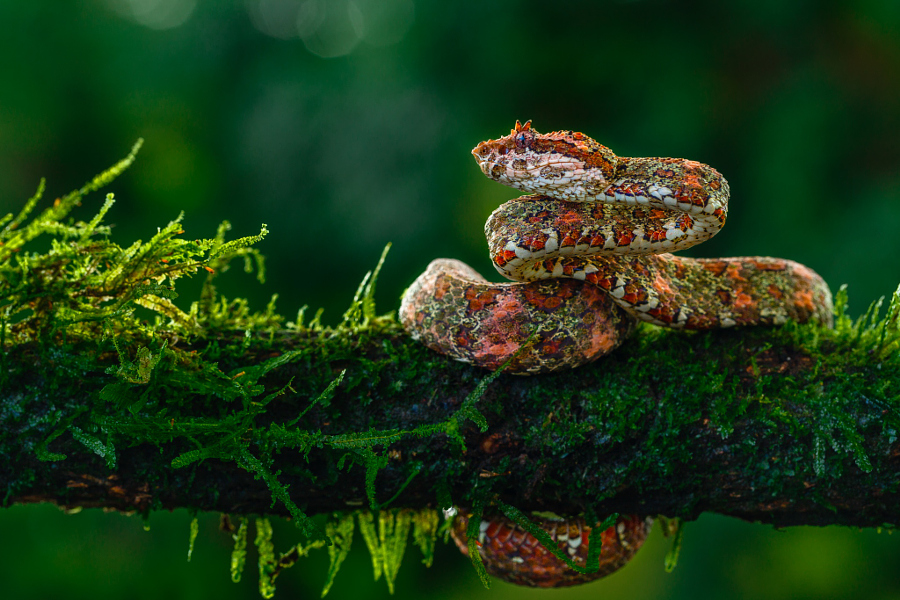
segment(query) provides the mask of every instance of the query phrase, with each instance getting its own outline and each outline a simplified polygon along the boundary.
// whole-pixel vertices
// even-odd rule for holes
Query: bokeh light
[[[180,26],[188,20],[196,7],[198,0],[109,0],[110,6],[123,16],[152,29],[168,29]]]

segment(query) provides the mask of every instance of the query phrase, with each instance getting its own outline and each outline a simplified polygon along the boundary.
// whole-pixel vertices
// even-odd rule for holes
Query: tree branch
[[[448,500],[467,507],[475,497],[497,497],[522,509],[576,512],[662,514],[693,519],[705,510],[776,525],[839,524],[867,527],[895,522],[900,509],[897,393],[900,367],[893,334],[873,317],[854,326],[842,316],[835,331],[791,325],[780,329],[749,329],[695,334],[643,328],[617,352],[586,367],[555,375],[523,377],[502,374],[477,390],[489,373],[444,358],[411,341],[392,320],[375,319],[365,327],[226,336],[186,343],[156,339],[156,351],[136,344],[117,353],[110,343],[28,343],[5,353],[0,410],[0,489],[6,490],[3,503],[42,502],[143,511],[183,507],[237,514],[289,514],[277,485],[307,514],[375,506],[436,507]],[[240,458],[234,447],[250,453],[277,482],[275,487]],[[332,395],[321,393],[344,372]],[[189,358],[217,359],[216,367]],[[375,482],[367,495],[367,476]]]
[[[900,510],[897,433],[900,429],[900,291],[894,295],[883,320],[878,317],[880,302],[855,323],[846,316],[846,290],[837,293],[834,330],[811,325],[688,333],[643,326],[620,349],[591,365],[553,375],[522,377],[487,372],[449,360],[412,341],[392,318],[376,317],[373,296],[379,266],[365,278],[338,328],[322,328],[317,322],[290,324],[274,311],[274,300],[262,313],[252,313],[244,299],[226,300],[217,294],[212,280],[238,258],[262,280],[262,257],[253,247],[267,232],[226,242],[227,222],[212,239],[186,241],[178,218],[147,240],[123,248],[110,241],[102,218],[114,203],[111,194],[90,222],[72,220],[68,215],[86,195],[111,181],[133,162],[139,143],[125,159],[28,220],[40,200],[43,185],[17,216],[0,217],[0,504],[47,501],[70,507],[93,506],[142,511],[181,507],[237,514],[289,514],[308,536],[325,539],[308,515],[356,508],[464,506],[500,499],[518,509],[695,517],[705,510],[781,525],[837,523],[860,526],[894,525]],[[172,303],[178,278],[206,272],[200,298],[186,311]],[[45,242],[43,253],[27,249],[41,235]]]

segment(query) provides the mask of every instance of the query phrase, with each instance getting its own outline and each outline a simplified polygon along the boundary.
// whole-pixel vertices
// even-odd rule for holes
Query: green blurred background
[[[18,209],[43,176],[48,178],[48,203],[122,157],[138,136],[147,140],[135,166],[111,187],[119,200],[108,218],[121,245],[149,236],[184,209],[187,237],[209,237],[223,218],[233,222],[233,236],[253,234],[266,222],[272,232],[259,246],[269,259],[266,285],[235,269],[219,281],[224,294],[248,296],[259,309],[277,292],[279,310],[291,318],[302,305],[325,308],[324,322],[336,323],[360,280],[388,241],[394,243],[376,295],[382,312],[395,308],[402,290],[436,256],[460,257],[493,278],[481,230],[488,212],[517,193],[482,177],[468,152],[478,141],[506,133],[517,119],[533,119],[537,130],[580,129],[625,156],[680,156],[711,163],[731,181],[732,200],[726,232],[691,252],[694,256],[771,255],[796,259],[818,270],[834,288],[849,283],[853,315],[900,284],[900,142],[900,3],[895,0],[586,1],[264,0],[0,0],[0,214]],[[183,512],[153,515],[148,533],[137,519],[88,511],[71,517],[45,505],[0,510],[0,594],[5,598],[148,598],[257,597],[253,564],[237,586],[228,580],[229,537],[216,531],[215,515],[203,515],[193,562],[185,563],[189,517]],[[550,595],[569,598],[900,598],[900,544],[895,536],[836,528],[783,531],[708,515],[689,525],[679,567],[669,575],[661,567],[668,542],[657,533],[628,568],[602,582]],[[448,546],[427,571],[410,548],[399,576],[397,596],[513,598],[534,593],[498,583],[486,593],[465,559]],[[359,538],[329,597],[386,598],[384,582],[372,583],[368,556]],[[327,557],[323,551],[280,577],[278,597],[318,597]],[[276,525],[276,547],[284,551],[297,537],[289,523]],[[90,217],[103,200],[99,193],[86,200],[78,218]],[[199,285],[189,281],[180,292],[186,306]]]

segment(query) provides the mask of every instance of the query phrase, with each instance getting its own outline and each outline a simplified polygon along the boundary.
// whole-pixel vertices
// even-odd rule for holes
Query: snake
[[[400,322],[411,337],[432,349],[463,362],[520,376],[578,368],[614,351],[641,321],[672,329],[713,330],[744,326],[815,322],[831,328],[833,320],[832,294],[823,279],[809,267],[790,260],[768,257],[686,258],[671,254],[708,240],[722,229],[726,220],[730,190],[727,180],[711,166],[688,159],[621,157],[583,133],[564,130],[543,134],[518,120],[509,135],[479,143],[471,152],[485,176],[527,193],[496,208],[484,225],[490,256],[496,271],[514,283],[492,283],[460,260],[434,259],[405,292],[399,312]],[[653,520],[626,514],[602,532],[598,571],[580,574],[547,550],[529,531],[502,514],[481,520],[476,548],[488,573],[515,584],[537,587],[560,587],[586,583],[623,567],[641,547]],[[590,526],[583,516],[564,518],[536,516],[533,521],[577,564],[586,565]],[[457,515],[450,531],[462,554],[468,554],[467,527],[473,514],[464,510]]]
[[[635,515],[621,515],[596,538],[602,545],[598,557],[597,570],[587,573],[575,571],[545,548],[536,538],[518,523],[503,515],[498,515],[479,521],[477,548],[487,572],[509,583],[524,586],[545,588],[554,587],[565,587],[587,583],[606,576],[625,566],[642,546],[652,526],[653,520]],[[546,515],[535,519],[536,523],[575,564],[586,568],[592,531],[597,525],[592,526],[582,517],[569,518]],[[450,531],[455,543],[464,555],[468,555],[468,540],[466,532],[471,513],[463,512],[456,516]]]
[[[832,294],[824,280],[809,267],[787,259],[765,257],[687,258],[671,254],[707,240],[722,230],[727,214],[730,189],[727,180],[710,165],[682,158],[622,157],[583,133],[565,130],[542,134],[518,120],[509,135],[479,143],[471,152],[485,176],[526,193],[497,207],[484,225],[490,256],[496,270],[513,283],[491,283],[469,265],[454,259],[435,259],[404,293],[399,312],[400,323],[415,340],[459,361],[523,376],[575,368],[599,359],[619,346],[641,321],[668,328],[691,330],[713,330],[744,326],[815,322],[831,327],[833,318]]]

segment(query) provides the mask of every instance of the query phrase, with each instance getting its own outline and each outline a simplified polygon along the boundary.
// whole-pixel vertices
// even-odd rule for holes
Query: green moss
[[[264,518],[257,518],[255,522],[256,528],[256,534],[255,543],[258,554],[259,578],[259,590],[262,597],[267,599],[273,597],[275,592],[275,587],[274,582],[277,566],[277,562],[274,555],[274,545],[272,541],[272,529],[270,521]]]
[[[660,517],[660,522],[663,532],[666,537],[672,537],[672,544],[665,557],[664,564],[666,572],[672,572],[677,565],[683,543],[684,535],[684,524],[682,520],[678,519],[667,519],[664,517]]]
[[[243,518],[239,518],[239,525],[232,533],[234,544],[231,556],[230,572],[232,581],[236,583],[240,582],[246,562],[247,546],[247,520]]]
[[[188,547],[187,560],[190,563],[193,553],[197,536],[199,532],[199,523],[198,519],[195,514],[192,518],[190,525],[189,543]]]
[[[435,542],[436,542],[439,523],[439,518],[436,510],[426,509],[413,513],[412,517],[413,523],[413,538],[415,543],[419,548],[423,556],[422,563],[429,567],[433,564]]]
[[[212,281],[236,259],[243,259],[245,271],[256,270],[262,282],[265,262],[252,245],[267,234],[226,241],[227,221],[211,239],[183,240],[179,216],[144,243],[139,241],[124,249],[109,240],[103,220],[115,201],[111,194],[90,222],[74,221],[67,216],[87,194],[110,182],[133,162],[139,142],[126,159],[28,221],[41,198],[44,184],[18,215],[0,218],[0,340],[2,344],[0,383],[26,377],[5,359],[14,349],[38,344],[43,360],[51,360],[74,375],[113,359],[103,370],[111,377],[90,406],[75,407],[62,404],[53,413],[28,416],[22,430],[46,432],[32,451],[42,461],[64,461],[67,456],[47,450],[52,441],[68,434],[115,469],[118,445],[165,444],[181,438],[194,448],[171,461],[174,469],[212,458],[234,462],[265,482],[274,499],[286,505],[300,531],[315,545],[329,544],[332,561],[326,585],[326,593],[349,547],[353,516],[335,515],[322,529],[291,500],[289,487],[279,482],[279,472],[271,470],[273,454],[289,447],[307,455],[314,447],[346,450],[341,459],[359,462],[366,470],[366,489],[380,523],[373,556],[392,590],[411,525],[415,524],[415,539],[430,565],[436,532],[434,511],[377,511],[379,506],[390,504],[417,473],[420,463],[393,497],[382,504],[375,499],[374,480],[388,457],[376,450],[406,436],[424,436],[450,432],[461,443],[457,428],[467,417],[484,422],[474,405],[486,386],[476,389],[458,416],[413,430],[373,430],[330,436],[296,426],[315,405],[327,406],[337,387],[377,386],[378,363],[356,356],[356,346],[397,327],[392,317],[377,317],[373,300],[377,276],[389,248],[362,283],[337,329],[322,328],[316,319],[304,325],[305,310],[290,324],[274,311],[275,296],[263,312],[252,312],[244,299],[227,300],[218,295]],[[365,367],[321,383],[321,391],[294,419],[260,428],[254,421],[288,386],[270,391],[261,381],[271,372],[296,362],[325,359],[363,362]],[[269,360],[223,372],[218,364],[238,362],[251,345],[260,353],[260,336],[285,329],[316,338],[322,343],[297,352],[279,353]],[[261,595],[272,597],[276,575],[313,546],[297,546],[276,561],[268,519],[256,519]],[[185,312],[174,304],[176,280],[201,273],[207,277],[199,299]],[[242,519],[234,533],[231,579],[239,581],[246,558],[247,522]],[[409,348],[385,345],[388,355],[381,363],[411,364]],[[187,341],[222,338],[201,353],[185,349]],[[28,398],[9,398],[3,409],[27,413]],[[29,252],[27,245],[42,236],[50,239],[50,252]],[[88,358],[70,350],[88,340],[97,352]],[[156,314],[150,322],[137,316],[141,308]],[[416,377],[416,369],[409,368],[396,382]],[[19,476],[18,485],[29,485],[31,478]],[[191,530],[189,557],[197,531]],[[242,330],[243,339],[227,335]]]
[[[326,596],[332,585],[335,577],[341,565],[349,553],[351,546],[355,522],[353,513],[343,514],[334,513],[326,526],[326,533],[332,544],[328,546],[329,560],[329,567],[322,593],[322,597]]]

